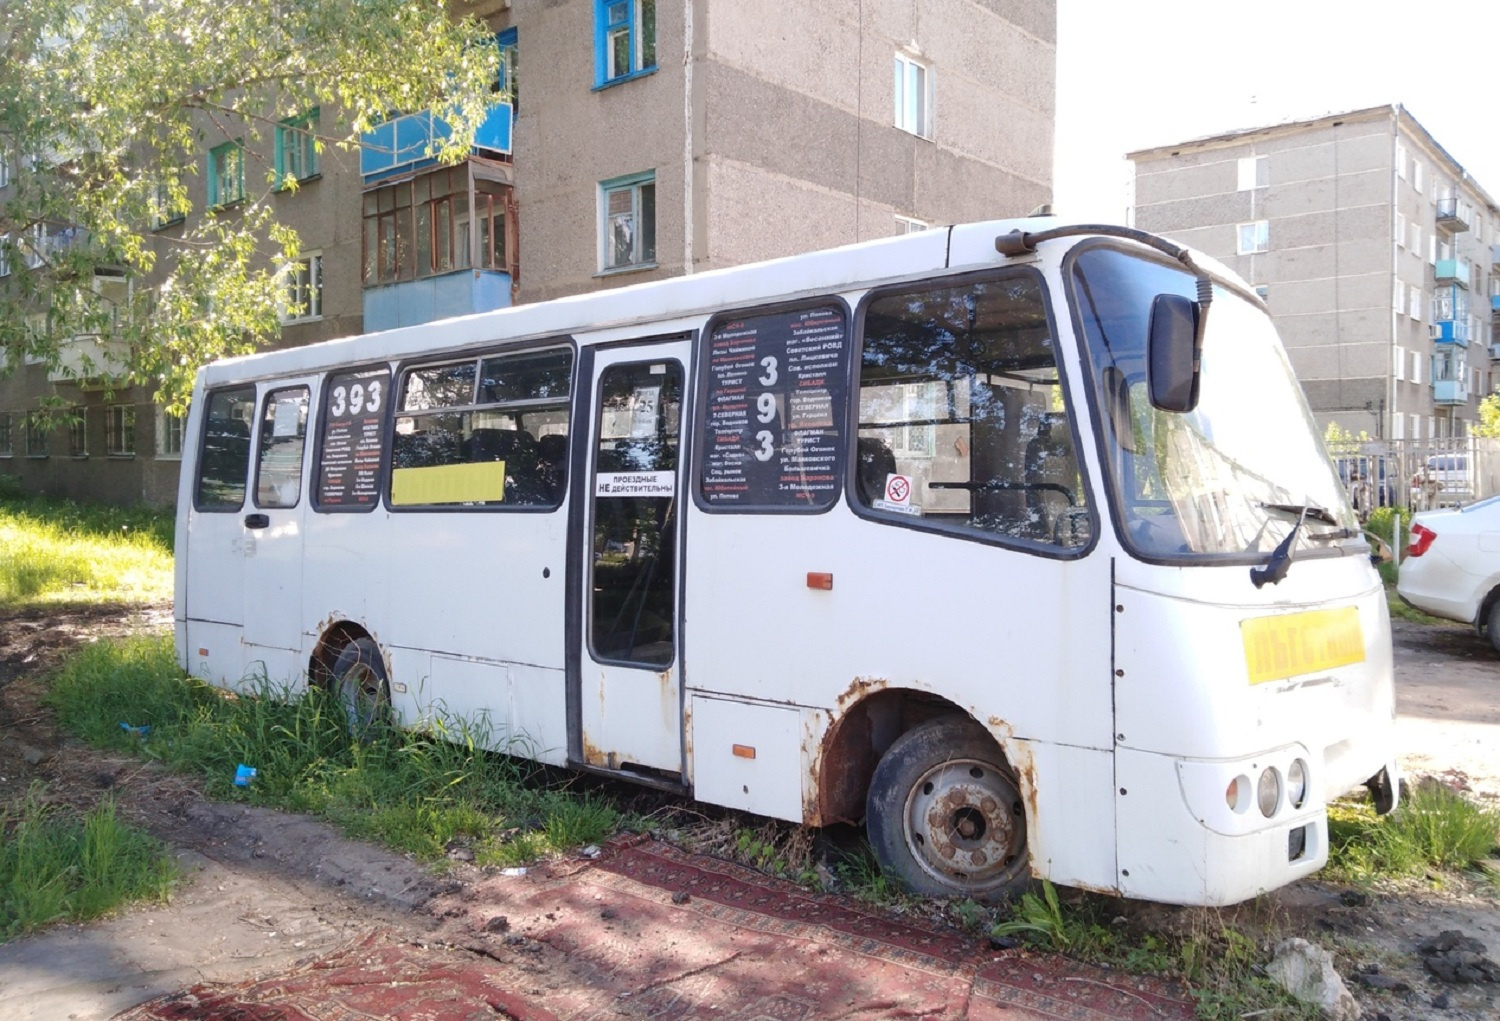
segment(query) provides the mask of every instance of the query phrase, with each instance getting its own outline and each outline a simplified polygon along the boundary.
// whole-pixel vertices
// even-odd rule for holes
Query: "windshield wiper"
[[[1301,518],[1309,518],[1330,524],[1337,525],[1338,521],[1330,511],[1318,505],[1310,503],[1302,504],[1259,502],[1258,506],[1264,509],[1299,515],[1299,525]]]
[[[1264,568],[1250,568],[1250,580],[1258,590],[1268,583],[1277,584],[1287,575],[1292,558],[1292,547],[1308,516],[1314,512],[1323,516],[1319,519],[1337,523],[1326,510],[1310,504],[1296,505],[1261,503],[1262,508],[1298,514],[1297,522],[1274,550]]]

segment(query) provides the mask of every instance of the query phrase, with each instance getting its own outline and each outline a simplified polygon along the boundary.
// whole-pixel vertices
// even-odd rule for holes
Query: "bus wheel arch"
[[[932,718],[904,731],[881,756],[870,779],[866,810],[866,828],[871,847],[883,870],[916,893],[933,896],[957,896],[998,903],[1015,895],[1030,882],[1030,860],[1024,783],[988,730],[966,715],[950,714]]]
[[[326,632],[313,654],[310,675],[313,681],[326,689],[337,698],[344,712],[348,733],[359,741],[367,740],[375,730],[392,722],[389,672],[384,655],[375,639],[362,628],[349,622],[340,622]]]

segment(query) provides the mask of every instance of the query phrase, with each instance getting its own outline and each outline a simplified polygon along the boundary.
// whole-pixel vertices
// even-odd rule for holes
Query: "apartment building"
[[[502,50],[506,82],[467,162],[447,168],[425,155],[447,126],[427,112],[414,111],[377,127],[358,153],[313,147],[311,138],[338,117],[336,111],[311,110],[282,124],[258,151],[210,135],[192,197],[195,208],[232,205],[243,194],[246,166],[271,166],[300,183],[272,199],[303,239],[303,259],[287,272],[288,308],[298,311],[267,344],[294,345],[780,256],[966,220],[1024,214],[1051,200],[1056,54],[1056,0],[1019,5],[992,0],[867,0],[858,6],[801,0],[475,0],[459,6],[487,20]],[[49,377],[44,365],[21,365],[0,378],[0,473],[19,476],[28,488],[81,497],[166,504],[175,499],[183,427],[139,393],[106,391],[102,380]],[[56,394],[77,405],[78,425],[48,433],[32,425],[37,398]],[[121,279],[106,286],[151,286]]]
[[[1128,153],[1134,172],[1133,216],[1136,226],[1176,238],[1223,261],[1253,285],[1269,306],[1300,382],[1321,427],[1332,421],[1351,433],[1389,440],[1462,437],[1477,419],[1477,403],[1491,388],[1495,336],[1491,315],[1500,302],[1494,252],[1500,237],[1500,207],[1404,107],[1394,104],[1219,135]]]

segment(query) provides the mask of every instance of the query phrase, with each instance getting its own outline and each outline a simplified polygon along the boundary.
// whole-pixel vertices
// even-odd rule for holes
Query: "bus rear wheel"
[[[881,868],[913,892],[933,896],[960,896],[993,903],[1011,898],[1028,883],[1029,874],[1025,812],[1019,785],[991,736],[968,718],[953,716],[932,720],[906,732],[894,742],[875,768],[867,801],[867,834]]]
[[[351,737],[361,742],[370,740],[375,731],[389,723],[389,687],[383,658],[373,638],[361,637],[350,642],[341,650],[333,669],[333,688],[345,713],[346,727]]]

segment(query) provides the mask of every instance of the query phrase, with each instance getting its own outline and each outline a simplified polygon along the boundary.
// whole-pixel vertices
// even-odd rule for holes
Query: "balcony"
[[[436,163],[435,153],[452,132],[447,122],[430,111],[396,117],[377,126],[361,137],[360,170],[366,183]],[[491,108],[488,116],[475,134],[475,148],[493,153],[511,154],[513,109],[509,103],[500,103]]]
[[[1467,231],[1472,218],[1472,206],[1460,199],[1451,197],[1439,198],[1437,203],[1436,222],[1437,227],[1449,234],[1454,234]]]
[[[83,389],[102,388],[125,377],[128,358],[128,347],[124,342],[97,335],[79,335],[65,342],[61,347],[57,364],[48,370],[48,381],[54,383],[72,383]]]
[[[1451,344],[1462,347],[1467,347],[1470,341],[1470,333],[1468,320],[1444,320],[1436,322],[1431,325],[1430,339],[1435,343],[1442,344]]]
[[[511,303],[511,277],[509,273],[480,269],[464,269],[441,275],[368,287],[364,290],[363,303],[364,329],[371,332],[508,307]]]
[[[1465,382],[1458,380],[1435,380],[1433,384],[1434,390],[1433,403],[1440,405],[1460,405],[1467,404],[1469,400],[1468,390]]]
[[[1471,265],[1469,260],[1461,258],[1437,259],[1435,266],[1435,273],[1438,283],[1452,282],[1467,289],[1471,278]]]

